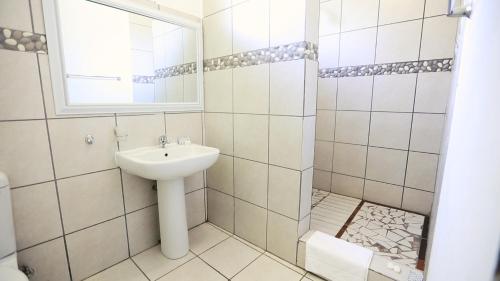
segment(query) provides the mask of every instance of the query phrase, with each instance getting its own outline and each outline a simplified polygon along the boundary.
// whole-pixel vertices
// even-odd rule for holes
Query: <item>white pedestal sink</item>
[[[124,151],[116,152],[116,159],[117,165],[128,173],[145,178],[157,180],[159,218],[160,222],[161,248],[163,254],[170,259],[177,259],[185,256],[188,252],[189,246],[187,225],[184,192],[184,177],[206,169],[215,163],[219,154],[219,149],[193,144],[182,145],[172,144],[164,148],[158,147],[147,147]]]

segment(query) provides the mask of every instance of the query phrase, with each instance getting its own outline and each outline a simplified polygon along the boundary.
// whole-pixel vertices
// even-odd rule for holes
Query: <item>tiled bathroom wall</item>
[[[158,243],[159,238],[157,200],[153,182],[122,172],[114,162],[114,151],[149,145],[157,145],[159,136],[165,133],[169,136],[190,136],[194,143],[202,143],[202,112],[182,113],[162,113],[138,115],[56,116],[53,103],[48,58],[42,47],[25,43],[26,47],[14,49],[5,46],[0,52],[0,170],[7,174],[11,183],[19,264],[36,270],[30,280],[80,280],[113,265]],[[44,27],[41,0],[1,0],[0,5],[0,27],[4,28],[1,36],[21,41],[22,36],[35,37],[43,44]],[[191,228],[205,221],[205,194],[203,172],[186,179],[186,196],[188,223]],[[128,138],[118,143],[113,131],[117,125],[128,133]],[[95,137],[94,145],[87,145],[83,140],[88,133]]]
[[[205,135],[207,145],[220,148],[221,154],[216,164],[207,171],[207,202],[208,220],[232,233],[295,264],[298,237],[309,229],[311,198],[315,116],[316,108],[317,70],[316,52],[319,8],[319,1],[301,0],[272,0],[220,1],[204,1],[205,117]]]
[[[367,200],[424,214],[429,214],[432,206],[441,139],[446,112],[457,23],[456,19],[445,17],[448,0],[414,0],[410,1],[390,0],[321,0],[320,14],[319,69],[314,174],[314,187],[340,194]]]

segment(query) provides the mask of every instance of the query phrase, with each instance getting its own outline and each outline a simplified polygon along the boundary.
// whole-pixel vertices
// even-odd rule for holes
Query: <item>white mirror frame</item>
[[[68,104],[66,94],[67,90],[66,83],[64,76],[64,60],[60,28],[60,16],[57,7],[59,1],[66,1],[64,0],[42,0],[46,34],[48,45],[49,62],[55,108],[57,115],[76,114],[128,113],[149,112],[168,112],[191,111],[203,111],[203,41],[201,20],[193,16],[187,15],[177,11],[165,9],[161,10],[132,3],[130,1],[116,0],[84,0],[108,6],[152,18],[170,23],[192,28],[196,31],[197,51],[197,91],[198,101],[194,103],[169,103],[104,104],[72,105]]]

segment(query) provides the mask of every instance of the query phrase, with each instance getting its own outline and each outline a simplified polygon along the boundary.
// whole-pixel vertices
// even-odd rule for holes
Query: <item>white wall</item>
[[[496,64],[500,61],[500,18],[497,14],[500,10],[500,1],[476,0],[473,4],[473,14],[470,20],[463,19],[461,33],[459,39],[458,59],[455,72],[456,89],[453,95],[451,115],[447,123],[448,143],[443,146],[446,159],[441,171],[442,177],[439,205],[435,214],[436,219],[430,252],[426,280],[431,281],[452,280],[457,281],[482,280],[492,280],[497,260],[500,240],[500,134],[498,123],[500,119],[498,83],[500,72]]]

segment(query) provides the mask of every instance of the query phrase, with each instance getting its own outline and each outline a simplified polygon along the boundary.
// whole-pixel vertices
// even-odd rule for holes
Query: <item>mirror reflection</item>
[[[197,54],[196,30],[95,3],[83,0],[60,1],[61,45],[63,52],[66,97],[68,104],[139,104],[162,103],[194,103],[198,101],[196,68]]]

